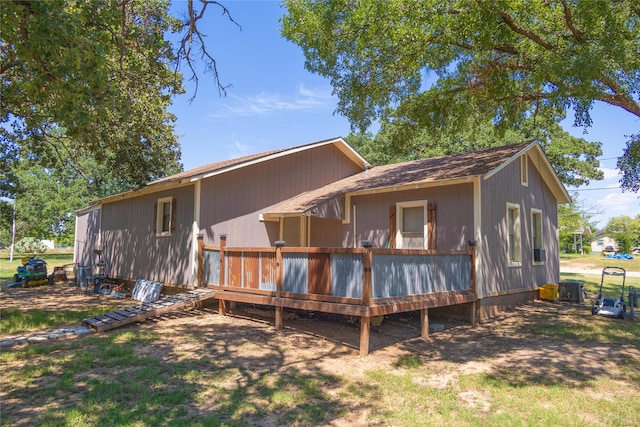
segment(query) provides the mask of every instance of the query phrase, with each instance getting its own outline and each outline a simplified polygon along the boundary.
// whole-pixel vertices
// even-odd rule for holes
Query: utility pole
[[[15,214],[16,210],[15,203],[16,205],[16,201],[14,198],[13,202],[12,219],[12,238],[10,248],[10,257],[9,262],[13,261],[14,246],[15,238]]]

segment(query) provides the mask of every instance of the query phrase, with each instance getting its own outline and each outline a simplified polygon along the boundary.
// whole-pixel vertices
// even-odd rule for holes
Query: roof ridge
[[[224,168],[241,164],[247,162],[256,160],[276,154],[297,150],[306,147],[325,143],[339,139],[342,137],[335,137],[331,138],[290,147],[275,149],[262,152],[210,163],[193,168],[149,182],[147,186],[155,185],[161,183],[173,181],[202,174],[216,171]]]

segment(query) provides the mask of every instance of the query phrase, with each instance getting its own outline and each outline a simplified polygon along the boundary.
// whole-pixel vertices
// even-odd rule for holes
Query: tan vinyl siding
[[[311,229],[311,245],[321,247],[346,247],[361,246],[362,240],[372,240],[375,247],[385,248],[389,239],[390,224],[389,219],[390,207],[399,202],[425,200],[436,205],[437,226],[436,231],[436,246],[438,250],[463,250],[467,248],[467,241],[473,239],[473,186],[470,184],[445,185],[414,190],[392,192],[352,197],[349,208],[352,216],[351,223],[346,224],[336,221],[313,218]],[[356,205],[356,215],[353,219],[353,205]],[[354,220],[356,230],[354,235]]]
[[[110,274],[116,277],[131,279],[142,278],[159,281],[169,284],[182,285],[192,284],[191,269],[191,253],[193,241],[192,231],[193,215],[193,186],[186,186],[119,202],[109,203],[103,206],[102,234],[105,260],[111,268]],[[155,206],[157,199],[171,196],[176,202],[176,224],[174,232],[167,236],[157,236],[154,232],[154,224],[157,220]]]
[[[202,183],[202,189],[200,224],[207,244],[218,244],[220,234],[228,234],[228,246],[271,246],[278,237],[279,227],[276,222],[259,222],[259,214],[267,208],[299,194],[325,185],[360,171],[354,163],[348,159],[332,144],[303,151],[250,166],[206,179]]]
[[[559,269],[557,231],[557,201],[540,176],[537,169],[529,156],[528,165],[528,187],[521,184],[521,161],[512,162],[498,173],[485,180],[481,180],[482,214],[482,236],[478,236],[481,258],[480,281],[483,285],[478,291],[479,297],[494,295],[498,293],[518,289],[531,289],[547,283],[557,283],[559,279]],[[508,260],[508,253],[507,204],[519,205],[519,223],[521,260],[516,267]],[[547,259],[544,263],[534,263],[533,258],[531,215],[531,208],[540,210],[542,223],[543,247],[546,251]]]
[[[93,251],[100,243],[100,232],[101,210],[99,208],[78,214],[76,218],[76,231],[74,247],[74,262],[79,266],[93,267],[97,261],[97,257]]]

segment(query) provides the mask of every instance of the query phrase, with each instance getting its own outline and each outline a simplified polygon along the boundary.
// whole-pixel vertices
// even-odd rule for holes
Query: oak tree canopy
[[[426,130],[435,140],[465,133],[473,135],[475,130],[492,125],[498,137],[508,131],[527,132],[536,139],[552,123],[559,123],[571,109],[577,126],[589,127],[592,123],[590,112],[595,102],[603,102],[618,108],[631,119],[640,117],[640,4],[633,0],[554,1],[550,0],[498,0],[494,1],[446,0],[350,1],[285,0],[288,12],[282,19],[283,35],[304,50],[307,69],[329,79],[339,100],[337,111],[347,117],[355,130],[364,131],[376,120],[384,127],[392,124],[391,143],[398,146],[417,137]],[[624,174],[621,183],[624,189],[636,191],[640,188],[640,136],[629,135],[627,149],[620,156],[618,164]]]

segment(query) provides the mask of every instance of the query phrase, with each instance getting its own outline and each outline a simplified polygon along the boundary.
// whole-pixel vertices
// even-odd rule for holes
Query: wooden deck
[[[216,291],[209,289],[195,289],[183,293],[164,297],[152,303],[142,303],[101,315],[85,318],[83,323],[100,332],[120,327],[128,324],[142,321],[146,319],[162,315],[174,311],[179,310],[196,305],[204,301],[216,298]]]

